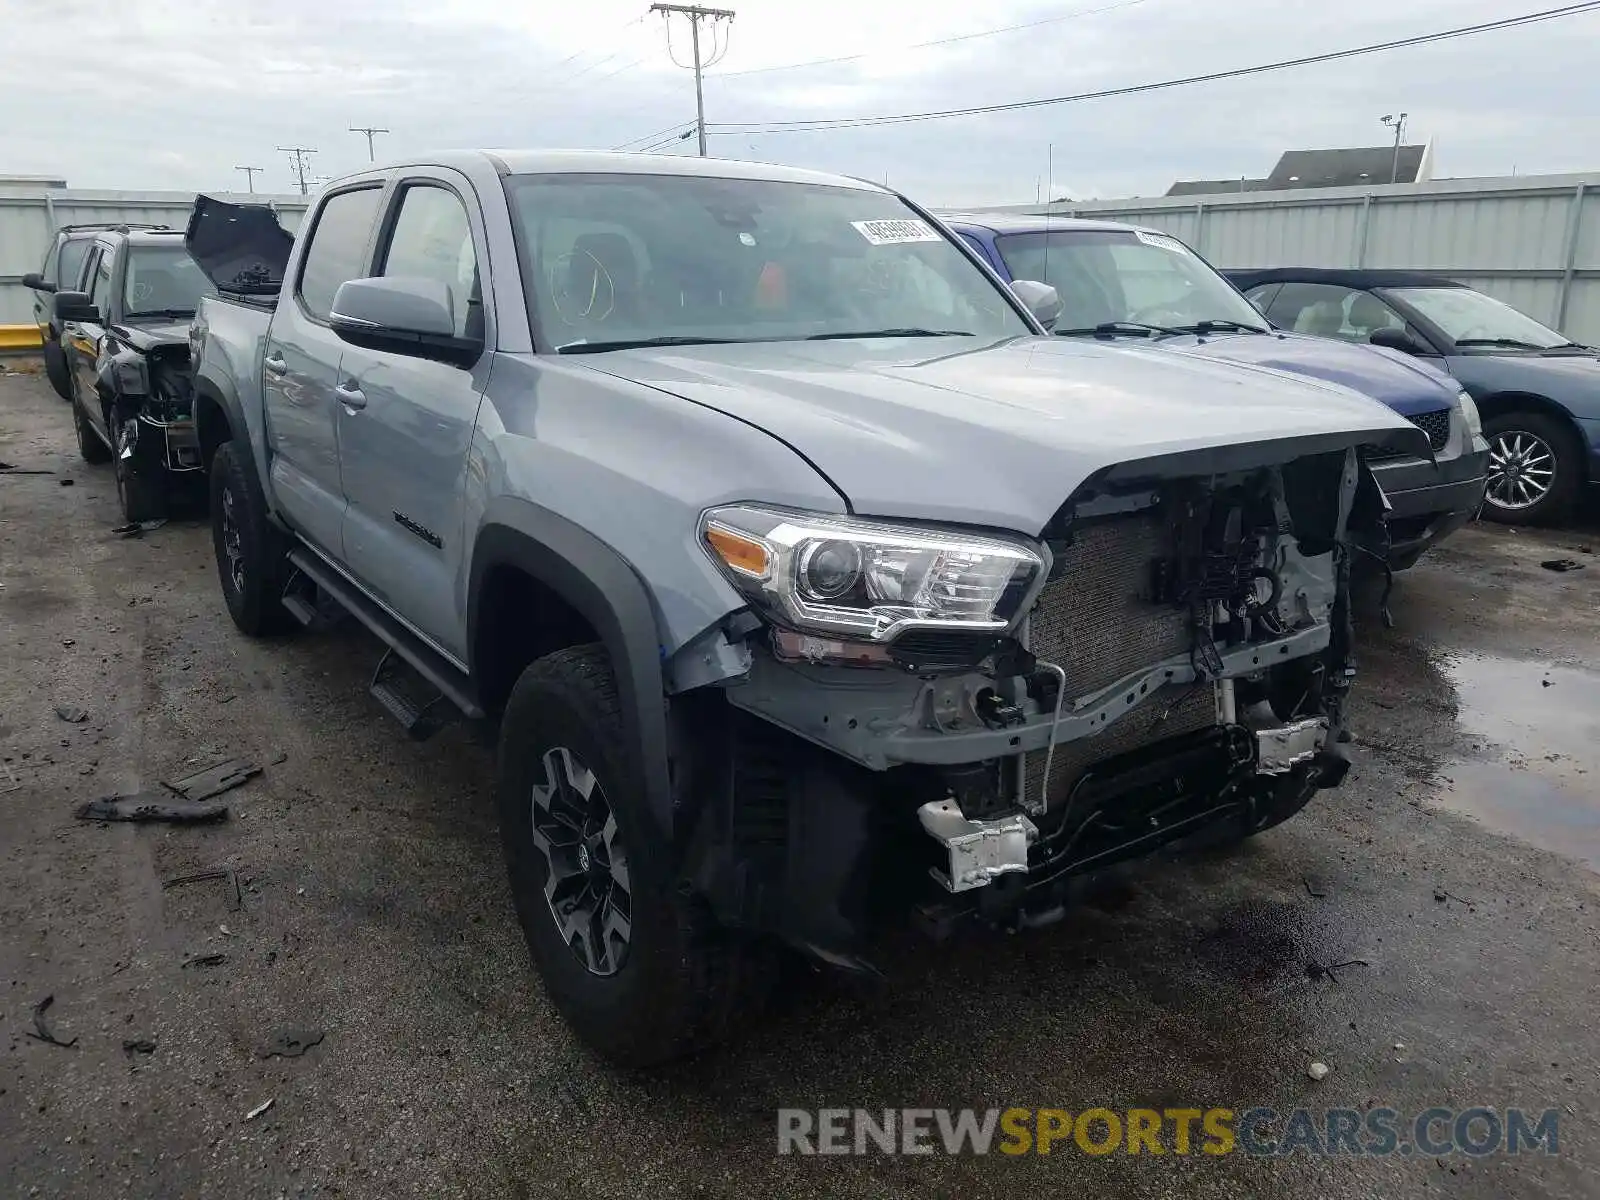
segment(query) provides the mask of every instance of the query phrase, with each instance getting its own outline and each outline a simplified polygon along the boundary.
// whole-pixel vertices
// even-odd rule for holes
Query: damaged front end
[[[130,472],[158,480],[166,473],[181,474],[200,471],[203,465],[193,409],[188,343],[166,342],[148,346],[118,345],[97,364],[99,390],[106,399],[108,424],[118,457]]]
[[[694,789],[706,799],[685,873],[724,922],[777,933],[834,961],[853,962],[875,918],[913,908],[940,925],[971,915],[1014,928],[1058,917],[1084,877],[1182,838],[1239,839],[1293,816],[1319,788],[1337,786],[1349,767],[1340,745],[1353,673],[1350,579],[1354,545],[1381,535],[1386,503],[1359,450],[1349,447],[1219,473],[1185,474],[1180,466],[1109,471],[1078,488],[1035,539],[975,536],[742,507],[708,512],[701,531],[707,550],[760,616],[727,623],[717,635],[749,668],[724,691],[731,718],[713,739],[700,719]]]

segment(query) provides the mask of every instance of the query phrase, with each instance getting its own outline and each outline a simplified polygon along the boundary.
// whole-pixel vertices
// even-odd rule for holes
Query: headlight
[[[1476,436],[1482,436],[1482,426],[1480,414],[1474,401],[1468,392],[1463,390],[1458,393],[1457,402],[1469,434]]]
[[[730,581],[758,607],[778,621],[796,629],[887,642],[909,627],[948,628],[998,633],[1011,626],[1046,569],[1043,550],[1026,542],[892,525],[879,522],[732,505],[707,511],[701,522],[702,544]]]

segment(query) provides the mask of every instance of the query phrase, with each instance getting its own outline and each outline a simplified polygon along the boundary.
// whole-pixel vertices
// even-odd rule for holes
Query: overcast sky
[[[367,144],[349,125],[388,126],[378,156],[458,146],[611,147],[694,116],[693,76],[670,59],[666,23],[640,0],[445,0],[122,0],[5,0],[8,68],[0,78],[0,173],[53,174],[78,187],[242,190],[241,164],[262,166],[258,190],[291,191],[294,181],[282,145],[314,146],[313,173],[328,178],[362,166]],[[710,152],[881,178],[931,204],[1031,202],[1042,188],[1053,145],[1053,193],[1078,197],[1160,194],[1174,178],[1264,175],[1283,148],[1383,144],[1382,113],[1409,111],[1409,141],[1435,139],[1437,176],[1560,172],[1598,167],[1600,12],[1511,30],[1242,79],[1011,113],[861,130],[714,137]],[[1295,0],[991,0],[983,5],[935,0],[718,0],[736,9],[722,60],[707,73],[708,122],[825,118],[929,110],[1073,93],[1262,63],[1555,7],[1556,0],[1363,0],[1310,4]],[[1048,22],[1023,30],[914,49],[916,44],[1027,22]],[[687,26],[672,21],[671,52],[689,62]],[[769,69],[848,55],[850,61],[786,70]]]

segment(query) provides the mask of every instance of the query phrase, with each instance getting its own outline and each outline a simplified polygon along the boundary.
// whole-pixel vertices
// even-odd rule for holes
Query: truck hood
[[[190,321],[162,319],[119,324],[113,327],[118,336],[130,345],[143,353],[149,353],[157,348],[182,345],[187,348]]]
[[[626,350],[585,357],[583,365],[717,410],[777,436],[814,465],[859,514],[965,523],[1036,534],[1083,483],[1238,470],[1366,443],[1426,456],[1427,436],[1393,411],[1347,389],[1268,369],[1126,346],[1109,347],[1051,336],[989,341],[952,337],[810,342],[770,342]]]
[[[185,248],[219,291],[245,295],[273,295],[281,288],[294,237],[280,225],[276,212],[266,204],[235,204],[205,195],[198,195],[185,232]]]
[[[1273,368],[1346,386],[1383,403],[1407,418],[1453,406],[1460,387],[1442,372],[1390,349],[1298,334],[1277,331],[1271,335],[1249,334],[1209,335],[1205,338],[1165,339],[1159,344],[1189,354]]]

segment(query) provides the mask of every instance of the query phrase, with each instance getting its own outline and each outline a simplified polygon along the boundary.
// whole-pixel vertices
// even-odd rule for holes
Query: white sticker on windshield
[[[851,222],[869,244],[876,245],[941,241],[942,237],[925,222],[918,219],[882,219]]]
[[[1135,235],[1137,239],[1146,244],[1171,251],[1185,254],[1189,253],[1188,249],[1181,241],[1163,234],[1149,232],[1141,230],[1136,230]]]

